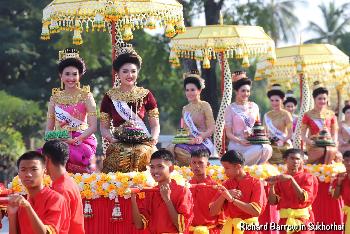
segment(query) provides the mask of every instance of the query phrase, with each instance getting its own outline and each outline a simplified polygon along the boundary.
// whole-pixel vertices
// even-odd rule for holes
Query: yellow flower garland
[[[141,189],[145,187],[152,187],[156,185],[149,171],[144,172],[138,172],[120,173],[120,172],[104,174],[105,173],[79,174],[71,174],[71,176],[77,184],[80,190],[82,198],[90,199],[94,199],[102,197],[114,199],[118,196],[122,196],[126,198],[130,197],[130,188],[137,187]],[[345,171],[344,165],[340,163],[334,163],[336,164],[324,165],[310,165],[312,164],[305,165],[305,168],[312,174],[318,177],[318,179],[322,182],[330,183],[331,181],[337,174]],[[244,169],[252,176],[261,179],[265,179],[271,176],[274,176],[284,172],[286,170],[285,165],[274,165],[267,164],[263,165],[245,166]],[[188,182],[194,174],[189,167],[181,167],[175,166],[175,170],[171,173],[171,178],[175,180],[178,184],[185,186],[189,186]],[[220,184],[227,179],[223,166],[212,165],[207,168],[207,174],[212,177],[213,180]],[[16,193],[23,194],[28,193],[17,175],[8,187]],[[44,186],[51,186],[51,180],[49,176],[45,176],[44,181]]]

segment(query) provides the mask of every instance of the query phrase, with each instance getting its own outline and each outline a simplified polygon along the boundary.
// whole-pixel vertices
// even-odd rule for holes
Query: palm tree
[[[306,3],[302,0],[269,0],[266,4],[265,0],[264,2],[263,8],[257,19],[257,25],[263,26],[266,31],[270,35],[277,45],[278,41],[283,41],[287,42],[291,39],[294,39],[297,32],[297,27],[299,23],[299,19],[295,14],[295,9],[297,4],[302,4]]]
[[[335,1],[330,2],[328,6],[323,3],[319,5],[319,9],[321,10],[324,21],[322,26],[314,22],[310,22],[308,29],[317,35],[317,38],[311,39],[305,43],[324,43],[337,44],[341,41],[341,36],[346,33],[346,29],[350,22],[350,16],[345,14],[349,8],[350,3],[345,3],[338,7],[335,6]]]

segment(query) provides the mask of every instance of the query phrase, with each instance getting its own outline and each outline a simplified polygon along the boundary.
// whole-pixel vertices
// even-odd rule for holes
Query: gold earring
[[[77,82],[77,86],[80,90],[80,82]]]
[[[61,79],[61,88],[63,91],[64,87],[64,83]]]

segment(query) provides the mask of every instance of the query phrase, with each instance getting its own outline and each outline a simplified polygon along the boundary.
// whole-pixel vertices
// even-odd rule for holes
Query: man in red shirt
[[[286,162],[287,169],[287,173],[268,178],[267,181],[271,185],[268,198],[270,204],[277,204],[280,211],[280,218],[279,225],[286,225],[284,229],[279,232],[282,233],[286,233],[286,231],[297,230],[293,233],[315,233],[309,225],[309,224],[313,225],[314,217],[312,210],[312,204],[316,197],[318,189],[318,182],[316,177],[305,171],[303,167],[304,161],[303,159],[304,155],[303,151],[298,149],[289,149],[282,155]]]
[[[199,150],[191,153],[191,159],[190,164],[193,175],[192,179],[188,182],[192,184],[190,189],[192,194],[194,206],[193,208],[194,216],[190,229],[191,233],[195,234],[201,230],[205,230],[212,234],[219,234],[223,223],[223,212],[216,216],[211,216],[209,212],[209,205],[211,201],[215,196],[217,192],[217,184],[211,177],[206,174],[206,169],[209,164],[208,160],[209,158],[209,152],[206,150]]]
[[[28,191],[28,200],[22,196],[17,194],[10,196],[9,203],[7,209],[9,221],[9,234],[15,234],[19,233],[26,234],[38,234],[55,233],[64,234],[68,233],[69,223],[69,212],[64,197],[55,191],[47,187],[44,187],[43,183],[45,164],[45,159],[39,152],[31,151],[22,155],[17,162],[19,178]]]
[[[350,151],[346,151],[343,155],[343,163],[346,169],[346,172],[338,174],[337,178],[336,179],[333,183],[334,192],[333,193],[333,198],[337,199],[342,196],[344,203],[344,208],[343,208],[346,220],[345,223],[345,233],[350,233]]]
[[[170,234],[181,233],[187,233],[191,222],[193,218],[193,202],[191,193],[189,189],[178,184],[170,178],[170,174],[174,169],[174,156],[167,150],[161,149],[152,154],[150,165],[150,171],[154,179],[158,184],[153,191],[146,191],[145,196],[144,204],[139,208],[136,201],[136,196],[134,193],[131,197],[133,222],[137,229],[147,229],[153,234],[161,234],[166,233]]]
[[[62,141],[56,140],[52,140],[45,143],[42,151],[46,158],[46,166],[47,172],[50,176],[52,180],[52,189],[56,191],[64,196],[67,202],[70,212],[70,224],[68,233],[73,234],[81,234],[85,233],[84,228],[84,223],[83,208],[81,196],[77,185],[67,172],[65,168],[67,162],[69,158],[69,149],[68,144]]]
[[[260,229],[258,225],[258,218],[266,206],[267,200],[263,184],[260,180],[252,177],[244,171],[244,163],[245,161],[243,155],[236,151],[231,150],[222,155],[221,162],[225,170],[225,173],[228,178],[219,189],[219,192],[214,200],[210,205],[210,215],[218,215],[223,209],[226,217],[226,221],[222,230],[223,234],[241,233],[242,230],[245,233],[258,233]]]

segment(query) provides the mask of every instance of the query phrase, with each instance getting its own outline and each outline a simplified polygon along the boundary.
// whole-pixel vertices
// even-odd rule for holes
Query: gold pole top
[[[223,25],[223,16],[222,11],[220,11],[219,22],[220,25]]]

